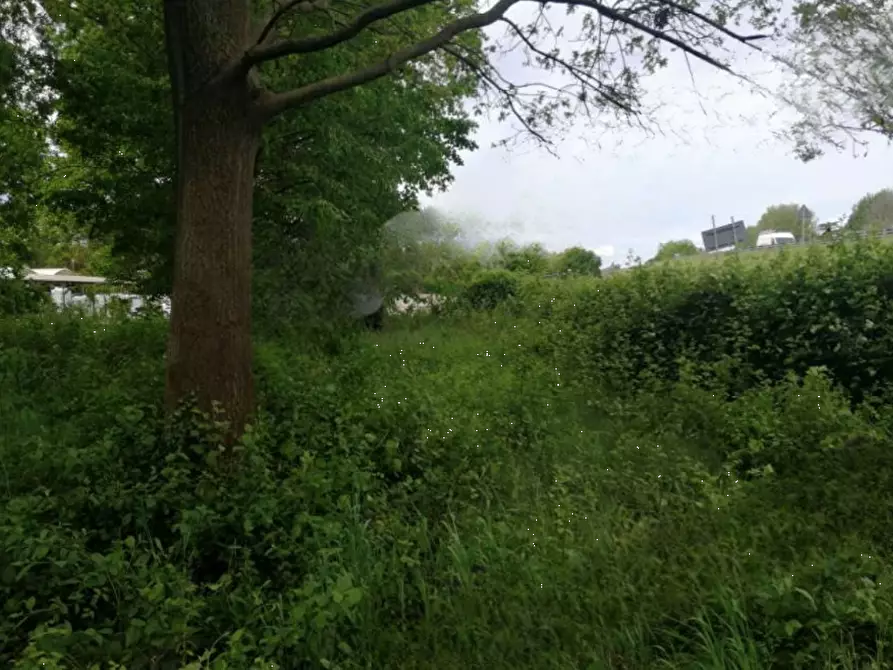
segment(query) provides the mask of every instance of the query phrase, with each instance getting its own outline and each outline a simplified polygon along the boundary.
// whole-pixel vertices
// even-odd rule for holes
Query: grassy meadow
[[[521,280],[490,309],[468,309],[460,296],[441,314],[391,318],[383,332],[346,336],[337,355],[321,353],[299,339],[265,340],[257,344],[259,413],[234,462],[222,457],[222,429],[186,408],[169,423],[160,409],[166,322],[159,318],[96,318],[43,313],[0,318],[0,666],[14,668],[341,668],[554,668],[619,669],[893,668],[893,407],[893,248],[879,242],[778,254],[772,263],[675,264],[634,270],[610,279]]]

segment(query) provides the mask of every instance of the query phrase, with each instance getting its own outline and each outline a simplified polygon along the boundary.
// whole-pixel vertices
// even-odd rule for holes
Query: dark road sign
[[[702,231],[702,238],[705,250],[710,251],[735,246],[737,243],[745,241],[746,237],[744,221],[736,221],[732,223]]]

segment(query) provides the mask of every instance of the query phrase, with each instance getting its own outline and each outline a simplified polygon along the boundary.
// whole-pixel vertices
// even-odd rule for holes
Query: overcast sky
[[[665,136],[649,137],[640,131],[600,133],[581,125],[556,147],[558,158],[533,147],[511,150],[490,147],[491,142],[506,136],[508,130],[497,123],[482,120],[478,136],[479,149],[464,156],[465,165],[455,169],[453,187],[423,203],[470,221],[487,238],[509,237],[519,243],[540,242],[552,251],[578,245],[600,252],[606,262],[624,260],[630,248],[644,259],[654,254],[662,241],[687,238],[701,244],[700,234],[715,215],[718,225],[734,217],[752,225],[769,205],[791,202],[806,203],[823,222],[843,215],[866,193],[893,186],[893,152],[884,141],[874,140],[866,155],[832,151],[807,165],[794,158],[791,143],[774,138],[773,130],[784,128],[796,115],[771,97],[754,92],[748,84],[699,62],[692,63],[692,73],[681,56],[646,83],[649,102],[662,106],[657,118]],[[736,68],[772,90],[782,81],[783,73],[758,54],[736,59]],[[511,73],[516,65],[510,62],[505,66]]]

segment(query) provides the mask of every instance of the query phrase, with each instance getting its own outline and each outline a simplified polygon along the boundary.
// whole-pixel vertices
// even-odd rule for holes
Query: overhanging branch
[[[458,19],[430,37],[391,54],[387,59],[366,67],[341,75],[330,77],[284,93],[268,93],[259,101],[261,115],[267,119],[275,116],[289,108],[305,104],[331,94],[373,81],[389,74],[409,61],[419,58],[441,47],[458,35],[467,31],[482,28],[495,22],[512,6],[520,0],[499,0],[490,10]],[[415,2],[422,5],[418,0],[399,0],[403,2]]]
[[[268,44],[259,43],[245,53],[242,63],[243,67],[251,67],[260,63],[289,55],[305,54],[321,51],[345,42],[359,35],[364,29],[373,24],[409,10],[431,3],[433,0],[392,0],[388,2],[374,6],[356,16],[353,21],[330,33],[323,35],[296,39],[282,40]],[[279,19],[275,17],[270,21],[273,25]],[[270,32],[265,30],[264,39]],[[288,5],[296,5],[301,3],[295,2]]]
[[[688,45],[664,31],[648,26],[629,15],[591,0],[550,0],[551,3],[562,5],[587,7],[594,10],[606,18],[628,25],[655,38],[672,45],[720,70],[729,71],[729,66],[713,58],[707,54]]]
[[[256,42],[257,45],[263,44],[275,28],[284,15],[300,6],[306,6],[313,10],[314,6],[313,0],[289,0],[280,7],[266,20],[258,38]]]
[[[695,10],[684,6],[677,3],[672,0],[660,0],[661,4],[672,8],[679,12],[691,16],[731,38],[737,41],[745,43],[766,39],[768,36],[763,34],[743,35],[737,33],[727,28],[722,24]],[[759,49],[757,46],[753,48]]]
[[[355,87],[388,75],[407,63],[442,48],[461,33],[486,27],[501,19],[510,8],[525,0],[499,0],[489,10],[460,18],[448,24],[432,36],[398,50],[383,60],[347,73],[326,78],[284,93],[265,93],[258,102],[259,112],[263,118],[269,119],[290,108],[302,105],[334,93]],[[428,4],[433,0],[392,0],[361,13],[342,27],[326,35],[257,45],[246,52],[239,66],[249,69],[256,64],[288,55],[316,52],[336,46],[351,39],[373,24],[409,10]],[[718,69],[731,72],[730,67],[707,53],[689,45],[668,31],[647,25],[633,16],[631,12],[626,12],[607,6],[596,0],[548,0],[553,4],[588,8],[607,19],[627,26],[668,44]],[[706,16],[677,4],[671,0],[659,0],[658,6],[668,6],[703,23],[748,46],[761,35],[739,35]],[[552,62],[567,69],[571,76],[593,88],[609,101],[618,103],[590,74],[559,59],[551,58]],[[546,54],[532,46],[531,42],[516,25],[511,24],[527,45],[542,57]]]
[[[553,155],[557,157],[550,141],[531,124],[521,113],[518,109],[513,98],[512,91],[499,83],[487,72],[485,68],[472,61],[458,50],[446,45],[441,48],[461,62],[478,76],[484,80],[498,92],[505,97],[507,105],[512,114],[535,139]]]
[[[582,88],[590,88],[607,101],[632,116],[636,115],[636,110],[611,92],[606,90],[600,81],[587,72],[558,56],[544,51],[536,46],[517,24],[505,17],[501,17],[501,21],[505,22],[522,41],[529,50],[545,61],[553,63],[578,81]]]

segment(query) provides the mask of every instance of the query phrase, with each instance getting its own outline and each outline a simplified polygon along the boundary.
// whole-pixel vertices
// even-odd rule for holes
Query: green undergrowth
[[[613,280],[524,281],[492,310],[392,320],[385,332],[345,340],[337,356],[311,353],[302,341],[261,341],[256,356],[260,411],[235,460],[223,457],[221,429],[186,409],[166,424],[160,410],[165,324],[151,318],[127,321],[37,316],[0,320],[0,666],[16,668],[802,668],[887,668],[891,661],[893,468],[887,412],[873,385],[855,402],[846,366],[816,355],[769,375],[733,348],[707,366],[697,356],[732,319],[787,305],[823,327],[833,322],[820,298],[766,296],[769,286],[722,274],[709,278],[715,291],[743,287],[706,335],[683,334],[678,307],[687,290],[706,290],[708,279],[662,273]],[[773,276],[787,287],[825,279],[820,265],[804,271],[798,264]],[[870,309],[877,328],[887,328],[880,295],[846,301],[849,310]],[[879,254],[872,269],[850,270],[844,286],[867,286],[886,266]],[[668,352],[636,344],[635,337],[676,323],[658,334]],[[823,340],[801,336],[796,342],[820,352]],[[864,362],[874,351],[864,342],[857,353]],[[841,322],[852,332],[858,313]]]

